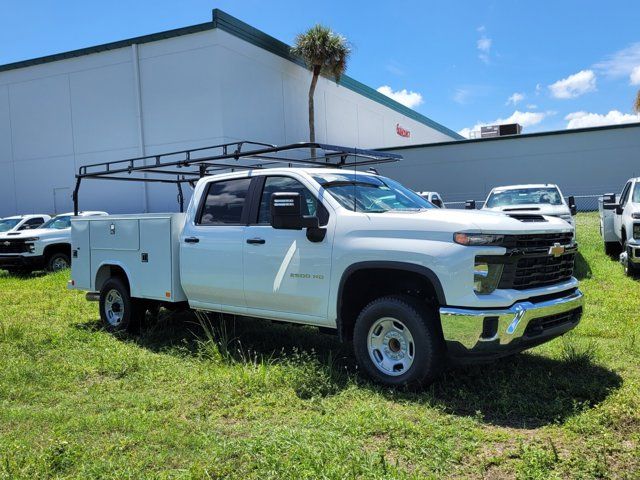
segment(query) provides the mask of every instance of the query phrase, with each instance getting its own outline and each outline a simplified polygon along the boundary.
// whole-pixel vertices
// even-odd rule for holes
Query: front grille
[[[570,244],[573,237],[573,232],[561,232],[559,233],[527,234],[523,235],[505,235],[503,246],[510,248],[524,249],[533,248],[541,248],[550,247],[557,243],[564,245]]]
[[[0,254],[23,253],[30,251],[29,250],[28,246],[24,241],[20,240],[8,240],[4,241],[0,240]]]
[[[575,255],[573,252],[557,257],[545,254],[538,256],[523,256],[516,258],[514,262],[509,263],[505,263],[499,286],[502,289],[515,289],[520,290],[543,287],[560,283],[571,279],[573,273],[574,259]]]
[[[570,324],[578,322],[582,314],[582,307],[575,308],[576,309],[561,313],[535,319],[530,322],[525,330],[524,335],[529,337],[533,337],[541,334],[548,330],[567,324]]]

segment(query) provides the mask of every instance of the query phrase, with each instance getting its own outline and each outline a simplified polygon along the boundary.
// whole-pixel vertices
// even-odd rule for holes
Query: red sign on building
[[[409,138],[411,134],[410,135],[410,131],[404,128],[398,124],[396,124],[396,131],[398,135],[407,138]]]

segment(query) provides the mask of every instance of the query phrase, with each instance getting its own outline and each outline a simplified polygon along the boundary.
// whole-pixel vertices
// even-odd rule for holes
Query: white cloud
[[[636,115],[623,113],[617,110],[612,110],[605,114],[600,114],[581,111],[571,113],[564,117],[568,122],[566,127],[567,129],[591,127],[598,126],[640,122],[640,115]]]
[[[405,106],[409,108],[413,108],[423,103],[423,98],[421,94],[417,92],[409,91],[405,89],[395,91],[394,92],[390,86],[385,85],[378,88],[377,91],[389,97]]]
[[[633,70],[640,65],[640,42],[631,45],[608,56],[602,61],[595,64],[593,68],[600,73],[609,77],[618,78],[626,76],[630,76]]]
[[[472,127],[468,127],[461,130],[457,133],[467,138],[470,138],[471,133],[475,131],[479,131],[482,126],[517,123],[526,128],[540,123],[546,116],[554,114],[554,112],[523,112],[516,110],[513,114],[506,118],[499,118],[491,122],[479,122]]]
[[[534,110],[538,108],[538,105],[534,104],[528,104],[526,105],[527,109],[532,110]]]
[[[634,67],[631,72],[630,75],[630,84],[633,85],[640,85],[640,65]]]
[[[492,39],[485,36],[486,29],[484,25],[481,26],[476,29],[482,35],[477,41],[478,58],[487,65],[490,59],[490,53],[492,45]]]
[[[516,105],[525,98],[525,95],[521,93],[515,92],[508,99],[505,105],[509,105],[511,104],[515,106]]]
[[[453,96],[453,100],[457,103],[462,104],[460,105],[467,103],[467,101],[471,93],[469,89],[461,88],[455,90],[455,92]]]
[[[542,90],[543,87],[542,86],[540,83],[537,83],[535,89],[535,94],[538,95],[539,95]]]
[[[568,99],[575,98],[589,92],[596,90],[596,76],[592,70],[583,70],[575,74],[569,76],[554,83],[549,86],[552,96],[559,99]]]

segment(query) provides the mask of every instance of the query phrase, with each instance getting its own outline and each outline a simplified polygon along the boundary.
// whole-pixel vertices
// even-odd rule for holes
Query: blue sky
[[[362,1],[242,0],[207,1],[199,0],[149,0],[96,2],[68,0],[1,0],[3,12],[0,19],[0,64],[31,58],[203,22],[210,21],[212,8],[219,8],[287,43],[291,43],[296,34],[315,23],[322,22],[347,37],[354,47],[347,74],[375,88],[380,88],[428,117],[465,134],[482,123],[493,123],[497,120],[517,120],[530,132],[639,120],[631,111],[633,99],[640,85],[640,2],[576,0],[433,2],[407,0],[391,2]]]

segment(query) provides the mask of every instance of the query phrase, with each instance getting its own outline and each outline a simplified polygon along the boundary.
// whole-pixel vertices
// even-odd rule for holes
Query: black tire
[[[71,260],[69,255],[65,253],[61,252],[56,252],[49,256],[46,263],[47,270],[51,272],[55,272],[70,268],[71,264]]]
[[[143,301],[131,297],[126,283],[120,278],[114,277],[105,282],[100,292],[99,308],[100,312],[100,316],[105,329],[112,332],[123,331],[133,331],[137,329],[143,319],[146,309]]]
[[[622,250],[620,243],[616,241],[617,242],[605,242],[604,246],[605,248],[605,253],[609,256],[614,257],[620,254]]]
[[[406,296],[399,295],[379,298],[367,305],[361,312],[356,321],[354,331],[354,352],[360,368],[369,377],[378,383],[388,386],[418,389],[431,383],[440,375],[446,363],[445,356],[446,350],[438,317],[435,311],[420,300]],[[383,357],[391,351],[396,354],[400,353],[404,359],[405,348],[399,348],[395,353],[392,348],[393,336],[385,335],[387,348],[379,349],[372,348],[371,355],[369,349],[369,339],[371,330],[372,340],[376,336],[374,326],[384,321],[385,317],[399,320],[401,325],[407,329],[413,342],[406,341],[399,345],[407,345],[406,351],[411,353],[411,343],[413,347],[413,361],[403,372],[403,367],[394,370],[401,365],[400,361],[392,367],[395,373],[386,373],[378,367]],[[378,339],[383,334],[379,332]]]

